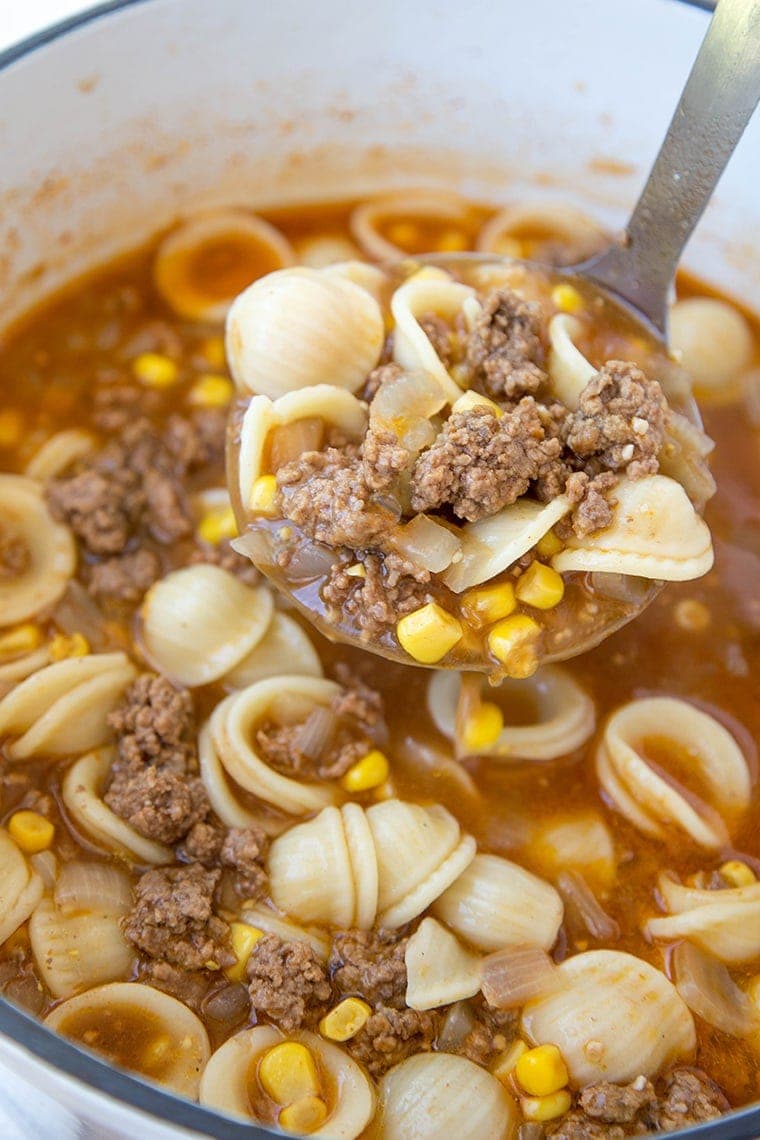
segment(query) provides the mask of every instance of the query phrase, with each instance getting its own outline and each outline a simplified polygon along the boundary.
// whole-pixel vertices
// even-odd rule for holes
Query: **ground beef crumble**
[[[665,1080],[663,1092],[652,1112],[648,1116],[648,1123],[661,1131],[673,1131],[714,1119],[731,1109],[730,1103],[720,1087],[702,1071],[696,1068],[682,1067],[673,1070]]]
[[[417,1053],[430,1051],[437,1035],[441,1016],[435,1011],[399,1010],[379,1005],[359,1032],[347,1044],[348,1052],[367,1068],[371,1075],[378,1078],[401,1061]]]
[[[95,597],[109,597],[132,603],[139,601],[147,590],[161,574],[161,564],[157,554],[146,548],[141,548],[133,552],[110,558],[93,566],[89,584],[90,593]]]
[[[397,554],[392,552],[385,554],[370,554],[361,558],[365,577],[356,577],[347,573],[349,562],[333,567],[322,589],[322,597],[331,620],[336,621],[346,617],[365,640],[372,641],[397,622],[400,617],[424,605],[429,599],[429,573],[400,558]]]
[[[228,924],[214,914],[213,900],[215,889],[221,877],[221,870],[208,870],[198,863],[186,866],[154,869],[145,873],[136,885],[134,906],[122,922],[122,928],[127,939],[146,955],[189,970],[197,970],[211,963],[218,967],[227,967],[235,961],[230,949]]]
[[[546,374],[542,367],[544,351],[540,333],[540,308],[536,303],[523,300],[518,294],[507,288],[491,290],[484,300],[481,312],[469,337],[467,348],[467,362],[473,373],[475,382],[489,395],[498,398],[517,399],[526,394],[535,393],[546,380]]]
[[[453,351],[452,334],[449,326],[446,321],[432,311],[419,317],[418,323],[428,338],[436,354],[446,368],[451,365],[453,358]]]
[[[268,837],[262,828],[255,826],[244,828],[233,828],[229,830],[222,844],[219,855],[222,865],[234,870],[234,884],[236,892],[244,899],[256,900],[264,897],[267,892],[268,879],[264,863],[269,845]]]
[[[350,930],[337,933],[334,938],[330,966],[333,983],[341,994],[357,994],[373,1006],[384,1006],[399,1010],[404,1010],[407,979],[405,955],[408,938],[401,935],[399,931],[379,929],[374,931]]]
[[[370,427],[362,444],[362,476],[367,486],[375,493],[387,490],[396,484],[401,474],[411,465],[412,457],[411,452],[398,442],[397,437],[391,432]]]
[[[311,946],[301,941],[284,941],[272,934],[265,934],[255,945],[247,965],[251,1001],[255,1012],[271,1020],[287,1033],[302,1027],[313,1028],[328,1008],[332,991],[326,970]]]
[[[183,773],[195,755],[195,718],[192,698],[189,691],[174,687],[164,676],[147,672],[140,675],[127,689],[120,705],[109,715],[108,723],[118,737],[118,749],[121,760],[127,763],[153,763]]]

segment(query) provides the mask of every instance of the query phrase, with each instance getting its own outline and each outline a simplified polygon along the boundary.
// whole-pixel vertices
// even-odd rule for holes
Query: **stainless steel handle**
[[[624,243],[613,246],[582,266],[582,274],[622,297],[640,311],[662,335],[666,333],[668,298],[680,257],[760,99],[760,0],[719,0],[714,14],[653,167],[628,224]]]

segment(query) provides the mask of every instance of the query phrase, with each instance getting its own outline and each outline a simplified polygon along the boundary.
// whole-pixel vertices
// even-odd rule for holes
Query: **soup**
[[[273,269],[417,252],[431,243],[444,252],[478,246],[568,263],[606,240],[592,221],[530,210],[497,212],[456,198],[384,199],[197,219],[68,289],[7,334],[2,346],[0,613],[2,773],[0,848],[0,979],[5,995],[88,1048],[211,1107],[301,1134],[356,1136],[587,1137],[674,1130],[754,1101],[760,1090],[760,843],[757,787],[758,549],[758,331],[750,316],[690,279],[681,279],[673,329],[687,369],[696,375],[717,491],[704,510],[716,551],[715,568],[697,581],[669,584],[634,622],[582,657],[491,685],[477,674],[417,669],[329,641],[270,589],[235,543],[238,530],[225,484],[226,425],[241,430],[222,337],[224,311],[245,280]],[[323,427],[304,417],[296,446],[320,449]],[[710,326],[725,338],[709,368],[700,329]],[[267,440],[267,456],[294,446],[292,438]],[[622,578],[617,605],[631,606],[630,578]],[[613,331],[599,361],[621,353]]]

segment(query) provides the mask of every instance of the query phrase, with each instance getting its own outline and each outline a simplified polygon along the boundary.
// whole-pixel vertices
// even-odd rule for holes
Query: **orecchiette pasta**
[[[475,996],[481,986],[480,957],[463,947],[458,939],[433,918],[424,918],[408,942],[405,954],[407,974],[406,1004],[412,1009],[427,1010]]]
[[[551,255],[554,250],[561,249],[564,255],[562,260],[566,263],[582,261],[600,248],[606,240],[605,231],[592,219],[582,211],[565,203],[548,202],[507,207],[495,214],[482,228],[477,241],[477,250],[510,256],[531,258],[540,262],[554,259]]]
[[[310,946],[322,961],[329,959],[331,943],[329,936],[318,927],[303,927],[282,916],[272,908],[263,904],[247,905],[242,913],[242,920],[252,926],[266,933],[274,934],[285,941],[303,942]]]
[[[760,955],[760,882],[744,887],[732,889],[704,890],[683,885],[670,876],[662,874],[658,884],[659,892],[669,912],[668,916],[650,918],[646,924],[646,931],[652,938],[669,941],[684,939],[692,941],[717,958],[728,963],[742,963],[751,961]]]
[[[339,1047],[312,1033],[300,1031],[286,1037],[274,1026],[259,1026],[233,1035],[212,1057],[204,1071],[200,1087],[200,1102],[230,1115],[256,1121],[255,1098],[250,1095],[251,1076],[256,1070],[256,1060],[284,1041],[295,1041],[305,1046],[317,1061],[318,1069],[326,1074],[324,1097],[326,1111],[324,1123],[308,1135],[336,1140],[354,1140],[366,1127],[373,1115],[375,1104],[374,1089],[364,1071]]]
[[[142,608],[142,645],[146,658],[161,673],[187,686],[197,686],[217,680],[242,663],[262,640],[272,620],[273,600],[270,591],[263,587],[248,587],[229,572],[213,565],[197,564],[172,572],[152,586],[145,597]]]
[[[327,235],[318,237],[310,237],[293,242],[298,264],[316,269],[320,269],[336,263],[354,259],[360,256],[360,252],[353,242],[344,237],[336,235]]]
[[[164,992],[137,982],[115,982],[96,987],[60,1003],[44,1019],[48,1026],[84,1045],[97,1048],[118,1063],[126,1064],[151,1080],[168,1087],[178,1094],[192,1098],[197,1097],[200,1079],[210,1055],[210,1047],[206,1030],[197,1016],[183,1003]],[[132,1046],[135,1036],[143,1043],[139,1049]]]
[[[39,875],[31,869],[24,856],[8,833],[0,827],[0,943],[9,938],[21,924],[25,922],[39,901],[43,891],[43,882]]]
[[[380,1087],[379,1136],[384,1140],[437,1140],[444,1135],[460,1140],[481,1140],[485,1137],[512,1140],[517,1134],[519,1115],[516,1105],[502,1084],[483,1068],[463,1057],[445,1053],[420,1053],[402,1062],[385,1075]]]
[[[317,652],[306,631],[289,615],[275,611],[262,639],[246,657],[225,676],[225,684],[234,688],[242,689],[257,682],[283,673],[304,675],[318,678],[322,676],[322,666]]]
[[[721,388],[730,392],[731,386],[749,365],[753,351],[753,335],[747,319],[734,307],[723,300],[707,297],[694,297],[677,302],[670,311],[669,336],[671,347],[681,358],[681,363],[692,379],[700,396],[720,394]]]
[[[478,854],[454,883],[433,903],[434,914],[474,946],[486,951],[493,951],[511,946],[534,945],[547,950],[553,945],[562,922],[563,906],[560,896],[552,886],[518,865],[498,856]]]
[[[556,314],[549,322],[548,333],[550,341],[549,366],[549,374],[554,394],[571,410],[577,409],[582,391],[597,372],[576,346],[575,340],[581,329],[580,323],[576,318],[566,314]]]
[[[449,402],[454,403],[463,393],[437,354],[427,334],[419,323],[419,317],[432,313],[453,323],[461,312],[466,319],[468,314],[467,301],[474,305],[474,317],[480,308],[474,289],[453,280],[446,272],[432,268],[427,268],[415,274],[394,292],[391,303],[391,311],[395,322],[394,343],[394,361],[409,371],[423,370],[435,378]]]
[[[560,1048],[574,1086],[580,1087],[600,1081],[627,1082],[639,1075],[652,1076],[671,1062],[692,1057],[696,1043],[694,1022],[687,1006],[664,974],[646,962],[629,954],[610,950],[599,950],[576,954],[559,965],[560,987],[530,1003],[523,1009],[522,1026],[529,1040],[536,1044],[553,1043]]]
[[[8,754],[13,760],[23,760],[41,753],[59,756],[76,754],[102,745],[112,737],[106,718],[137,671],[123,652],[69,658],[50,664],[27,677],[0,701],[0,734],[9,734],[17,738],[5,746]]]
[[[662,839],[666,838],[669,827],[676,827],[702,846],[716,848],[727,843],[730,826],[748,805],[751,791],[750,775],[746,759],[732,735],[715,719],[687,702],[673,698],[646,698],[630,702],[616,711],[608,722],[596,756],[597,771],[602,787],[617,809],[643,833]],[[647,760],[647,744],[666,756],[670,753],[677,764],[685,758],[688,770],[699,781],[696,794],[663,777]],[[713,803],[704,802],[702,794],[707,794]]]
[[[254,811],[241,802],[227,778],[213,739],[210,723],[208,721],[200,731],[198,739],[198,753],[200,774],[211,805],[217,816],[229,827],[245,828],[254,826],[263,827],[267,833],[278,833],[281,829],[262,811]]]
[[[594,703],[566,669],[554,666],[545,666],[526,680],[507,679],[496,688],[490,688],[488,699],[503,707],[505,725],[496,741],[489,747],[483,749],[483,753],[495,758],[549,760],[568,754],[583,744],[592,735],[595,725]],[[432,676],[428,686],[428,709],[437,729],[451,740],[456,739],[456,710],[461,687],[461,675],[454,671],[439,671]],[[510,724],[510,709],[517,707],[524,711],[527,707],[533,714],[530,723]]]
[[[280,270],[252,284],[235,299],[227,318],[227,354],[232,374],[241,391],[267,395],[272,399],[320,383],[327,377],[334,386],[356,392],[379,360],[385,333],[381,308],[369,291],[330,268],[326,270],[296,268]]]
[[[95,446],[95,439],[91,434],[80,429],[70,429],[56,433],[47,440],[28,463],[25,472],[27,477],[44,483],[65,471],[69,466],[92,451]]]
[[[70,767],[63,780],[62,789],[63,802],[74,822],[89,838],[108,851],[125,856],[129,859],[148,864],[161,864],[173,862],[174,854],[170,848],[146,838],[113,812],[104,802],[102,796],[114,755],[113,750],[106,748],[86,754]]]
[[[412,217],[427,222],[434,222],[456,232],[460,229],[466,218],[467,207],[465,201],[457,194],[439,190],[404,190],[371,200],[356,207],[351,214],[350,225],[353,236],[366,254],[378,260],[394,260],[408,252],[406,245],[402,240],[409,226],[408,219]]]
[[[0,474],[0,537],[3,542],[18,547],[21,567],[17,573],[3,576],[0,582],[0,626],[25,621],[59,599],[76,567],[76,545],[68,528],[54,521],[46,505],[40,484],[32,478],[8,474]]]

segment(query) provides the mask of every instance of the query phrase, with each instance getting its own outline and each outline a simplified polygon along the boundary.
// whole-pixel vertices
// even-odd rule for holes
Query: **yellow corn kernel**
[[[756,876],[748,865],[738,860],[730,860],[725,863],[719,868],[719,872],[723,878],[727,880],[733,887],[738,888],[750,886],[757,882]]]
[[[234,390],[231,381],[223,375],[211,374],[205,374],[198,379],[189,390],[187,398],[189,404],[196,407],[209,408],[222,408],[227,406],[232,398]]]
[[[314,1096],[307,1096],[282,1109],[278,1118],[278,1124],[283,1130],[299,1135],[308,1135],[324,1124],[327,1118],[327,1106],[321,1098]]]
[[[366,571],[364,565],[361,563],[357,562],[348,567],[344,572],[349,576],[362,579],[366,578]]]
[[[0,447],[10,448],[18,444],[23,433],[24,423],[22,413],[15,409],[5,409],[0,412]]]
[[[503,1083],[507,1083],[514,1072],[518,1059],[528,1051],[528,1045],[518,1037],[507,1049],[497,1055],[490,1068],[493,1075]]]
[[[504,727],[504,720],[502,712],[498,706],[491,702],[484,701],[475,709],[467,719],[464,729],[462,743],[466,752],[476,755],[488,750],[498,739]]]
[[[78,631],[70,635],[60,634],[52,639],[49,648],[51,661],[55,662],[68,658],[86,656],[90,651],[90,646],[85,636]]]
[[[550,567],[540,562],[533,562],[517,581],[515,592],[517,599],[524,604],[543,610],[548,610],[557,606],[564,596],[564,582],[561,575]]]
[[[528,1121],[537,1122],[547,1122],[555,1119],[569,1111],[572,1102],[570,1093],[565,1089],[545,1096],[521,1098],[520,1102],[524,1118]]]
[[[250,509],[256,513],[271,517],[275,517],[277,513],[276,501],[277,493],[277,480],[273,474],[259,476],[255,481],[251,490],[249,502]]]
[[[391,243],[404,248],[413,246],[419,241],[420,235],[419,228],[412,221],[400,220],[389,225],[387,232],[388,239]]]
[[[488,647],[493,656],[504,665],[508,676],[514,678],[521,679],[532,675],[538,666],[538,647],[540,635],[540,627],[534,620],[526,615],[516,614],[497,623],[488,633]]]
[[[140,355],[132,361],[132,370],[135,378],[146,387],[161,389],[169,387],[176,383],[179,378],[179,371],[176,363],[170,358],[162,354],[148,352]]]
[[[372,1013],[371,1007],[365,1002],[357,998],[350,997],[343,1000],[321,1019],[319,1026],[320,1033],[325,1037],[333,1041],[344,1042],[355,1036],[364,1025]]]
[[[233,510],[229,506],[209,511],[200,521],[197,528],[197,535],[204,542],[210,545],[219,545],[222,541],[234,538],[238,533],[237,526]]]
[[[520,1086],[531,1096],[542,1097],[555,1093],[567,1085],[570,1076],[558,1046],[551,1044],[545,1044],[529,1050],[522,1054],[517,1061],[515,1071]]]
[[[235,963],[225,969],[226,976],[233,981],[242,981],[245,976],[246,967],[254,946],[263,936],[263,931],[246,923],[232,922],[230,926],[231,947],[236,959]]]
[[[401,618],[396,627],[397,638],[401,646],[412,658],[423,664],[434,664],[442,659],[461,639],[463,635],[462,625],[458,620],[435,602],[431,602]]]
[[[442,252],[458,252],[465,251],[468,247],[468,239],[466,234],[462,231],[451,229],[446,229],[441,234],[438,240],[437,245],[438,250]]]
[[[25,623],[7,630],[0,635],[0,656],[12,656],[32,651],[40,646],[42,642],[42,633],[38,626],[32,623]]]
[[[258,1072],[259,1080],[266,1094],[279,1105],[287,1106],[307,1097],[318,1096],[320,1089],[319,1077],[314,1059],[308,1048],[302,1044],[290,1041],[286,1041],[273,1047],[265,1053],[260,1062]]]
[[[220,370],[224,368],[226,364],[226,355],[224,338],[220,336],[212,336],[204,340],[201,346],[201,353],[209,365],[216,370]]]
[[[45,817],[36,812],[28,810],[22,810],[13,814],[8,822],[8,831],[22,851],[28,854],[34,854],[47,849],[51,846],[55,832],[54,825]]]
[[[567,313],[576,313],[583,309],[584,305],[584,301],[582,296],[578,290],[571,285],[566,283],[561,283],[554,287],[551,293],[551,299],[554,305],[561,311]]]
[[[510,615],[516,607],[514,587],[508,582],[496,584],[472,589],[464,595],[461,605],[463,616],[472,627],[479,628],[490,625]]]
[[[551,528],[538,542],[536,546],[536,550],[541,557],[548,558],[553,557],[563,549],[563,544]]]
[[[345,774],[341,782],[344,789],[351,793],[364,792],[380,786],[387,780],[389,773],[389,764],[385,755],[377,749],[371,751],[361,759],[352,765]]]
[[[498,419],[504,415],[503,410],[495,402],[475,391],[470,389],[464,392],[462,396],[458,397],[452,406],[452,414],[456,414],[469,411],[476,407],[485,407],[491,409]]]

